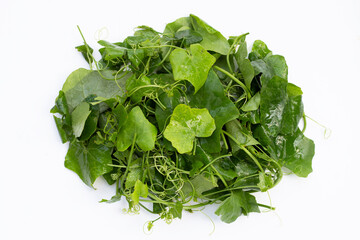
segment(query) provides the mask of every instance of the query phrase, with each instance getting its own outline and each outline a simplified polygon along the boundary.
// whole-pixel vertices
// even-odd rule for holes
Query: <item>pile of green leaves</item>
[[[191,212],[210,204],[220,203],[215,213],[223,221],[229,224],[242,215],[260,211],[260,207],[273,208],[257,202],[253,192],[266,192],[281,180],[284,167],[300,177],[306,177],[312,170],[312,160],[314,153],[314,142],[303,135],[298,126],[304,115],[301,88],[288,82],[288,68],[283,56],[273,54],[264,42],[258,40],[254,42],[250,53],[245,40],[247,34],[227,38],[193,14],[168,24],[162,34],[147,26],[139,26],[133,36],[129,36],[122,42],[111,43],[103,40],[99,40],[101,59],[95,60],[92,49],[83,38],[84,44],[76,48],[89,64],[90,70],[80,68],[70,74],[56,100],[52,112],[63,143],[70,142],[65,159],[65,167],[77,173],[84,183],[91,187],[98,177],[102,177],[111,185],[115,185],[115,195],[110,199],[101,202],[115,202],[123,198],[127,200],[130,212],[137,212],[141,208],[160,216],[149,223],[149,229],[158,218],[170,221],[175,218],[181,218],[183,210]]]

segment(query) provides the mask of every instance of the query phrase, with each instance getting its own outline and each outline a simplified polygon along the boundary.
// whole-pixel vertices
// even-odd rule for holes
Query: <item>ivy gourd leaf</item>
[[[152,90],[152,88],[146,87],[144,86],[147,86],[151,84],[151,80],[145,74],[138,78],[137,79],[135,75],[132,75],[131,77],[127,79],[126,84],[126,89],[132,101],[136,103],[139,102],[146,93]]]
[[[195,31],[191,29],[187,29],[185,30],[177,31],[175,34],[175,38],[181,40],[183,40],[185,44],[185,46],[190,46],[191,44],[198,43],[202,41],[202,36],[198,33]]]
[[[170,57],[170,61],[173,71],[174,78],[176,81],[181,80],[187,80],[193,85],[195,89],[195,93],[202,87],[205,82],[207,78],[208,73],[213,64],[215,63],[216,59],[209,53],[199,44],[192,44],[190,47],[190,55],[186,50],[182,49],[176,49],[171,52]]]
[[[115,80],[106,80],[109,79],[114,79],[113,74],[117,72],[108,70],[96,71],[92,71],[81,68],[71,73],[64,84],[62,90],[64,93],[67,101],[68,107],[71,113],[77,105],[81,103],[84,99],[90,95],[95,95],[99,97],[106,98],[112,98],[116,96],[123,96],[125,87],[125,82],[128,77],[130,77],[130,74],[125,75],[123,78]],[[108,79],[104,79],[104,77]]]
[[[251,55],[255,56],[252,58],[255,58],[250,60],[263,59],[269,54],[271,55],[272,53],[268,48],[266,44],[263,41],[259,40],[255,40],[252,47],[252,51]]]
[[[281,126],[282,122],[283,113],[286,105],[287,93],[286,89],[288,84],[286,80],[281,78],[275,75],[266,85],[262,87],[261,91],[260,108],[260,121],[262,125],[269,132],[271,136],[276,136],[280,131]]]
[[[193,142],[196,137],[209,137],[214,131],[216,127],[214,120],[207,109],[201,109],[191,108],[184,104],[178,104],[174,110],[169,123],[164,132],[164,137],[171,142],[173,146],[181,154],[189,152],[193,149]]]
[[[190,180],[191,184],[186,182],[184,185],[183,190],[184,194],[189,195],[191,195],[194,190],[194,196],[197,197],[201,197],[202,193],[212,189],[218,186],[216,182],[212,181],[212,179],[206,176],[204,175],[206,174],[200,174],[191,179]]]
[[[285,80],[275,75],[267,84],[268,85],[262,87],[260,95],[261,95],[260,106],[260,122],[269,133],[271,136],[275,136],[280,133],[285,134],[291,134],[298,128],[298,124],[303,115],[302,90],[294,84],[290,84]]]
[[[191,94],[191,92],[188,93],[189,104],[191,107],[200,108],[207,108],[212,117],[215,119],[216,129],[210,137],[201,139],[201,144],[204,149],[208,152],[212,153],[219,152],[221,147],[220,142],[220,133],[222,128],[224,124],[232,120],[237,118],[239,116],[239,112],[237,108],[231,100],[227,98],[224,92],[224,88],[221,83],[216,73],[212,70],[210,70],[206,81],[203,87],[195,94]]]
[[[288,67],[286,63],[286,61],[284,57],[280,55],[272,55],[268,56],[264,59],[266,63],[273,71],[274,75],[278,76],[286,80],[288,79]]]
[[[232,191],[230,196],[225,200],[223,201],[219,207],[215,212],[216,215],[221,216],[221,220],[226,223],[230,223],[233,222],[242,214],[246,215],[251,212],[260,212],[256,201],[255,197],[248,193],[241,190],[235,190],[237,191]]]
[[[131,162],[130,166],[129,167],[129,172],[127,176],[126,177],[125,185],[125,189],[129,189],[135,186],[136,182],[141,179],[143,172],[140,159],[138,159],[136,160]]]
[[[158,105],[156,105],[155,114],[155,115],[160,131],[162,131],[166,125],[167,122],[169,122],[170,117],[175,107],[181,103],[183,103],[180,92],[176,89],[174,89],[170,92],[166,93],[162,93],[159,97],[160,102],[167,108],[163,109]]]
[[[241,110],[245,112],[254,111],[258,109],[260,105],[260,101],[261,97],[260,96],[260,92],[257,92],[254,96],[241,107]]]
[[[177,218],[181,219],[182,218],[182,214],[183,206],[181,202],[180,201],[176,201],[174,206],[169,209],[169,213],[171,214],[173,218]]]
[[[97,125],[99,117],[99,110],[97,109],[93,109],[95,110],[91,110],[91,112],[86,120],[83,130],[80,137],[79,136],[79,140],[83,141],[87,140],[93,135],[97,128]]]
[[[298,128],[292,135],[284,135],[280,134],[275,137],[268,134],[263,126],[258,126],[254,131],[254,135],[260,143],[264,145],[269,152],[272,158],[276,159],[279,163],[283,165],[293,172],[298,176],[303,177],[307,177],[312,171],[312,159],[315,153],[315,146],[313,141],[305,137],[302,132]]]
[[[257,185],[260,189],[262,192],[266,192],[269,189],[273,187],[274,183],[274,182],[271,176],[263,172],[259,172],[259,183]]]
[[[167,24],[164,30],[164,35],[170,37],[175,37],[176,32],[180,29],[186,27],[184,28],[190,29],[191,25],[191,22],[190,17],[182,17],[173,22]]]
[[[287,89],[287,100],[284,111],[282,120],[280,133],[285,134],[291,134],[295,132],[298,127],[299,122],[300,120],[303,116],[304,108],[302,100],[302,89],[297,86],[293,84],[289,83],[288,82]]]
[[[91,187],[95,180],[100,176],[111,171],[112,167],[108,165],[112,163],[112,159],[111,154],[113,149],[104,145],[98,145],[91,141],[87,146],[83,143],[75,140],[76,141],[71,142],[67,153],[65,159],[65,167],[75,172],[82,180],[85,184]]]
[[[244,79],[246,87],[249,89],[251,89],[251,82],[255,75],[254,69],[249,59],[245,58],[247,57],[247,45],[245,41],[245,37],[244,35],[244,40],[240,42],[239,47],[236,53],[235,54],[235,58],[237,62],[241,73]]]
[[[77,49],[82,55],[87,62],[91,64],[93,61],[93,59],[91,58],[89,58],[89,54],[91,54],[93,53],[93,49],[88,45],[87,46],[85,45],[81,45],[74,48]],[[89,50],[89,53],[88,52]]]
[[[140,181],[141,180],[137,180],[134,187],[134,191],[131,195],[131,199],[132,199],[135,205],[139,203],[139,198],[141,197],[146,198],[148,195],[148,186]]]
[[[126,53],[128,49],[124,47],[108,42],[104,40],[101,40],[97,42],[102,46],[104,46],[104,48],[100,50],[99,50],[102,54],[103,58],[108,61],[111,60],[118,58],[123,58],[123,57]]]
[[[198,17],[194,15],[191,14],[190,17],[192,25],[195,31],[199,33],[202,37],[203,40],[200,43],[205,49],[219,53],[223,55],[227,55],[229,51],[230,47],[230,46],[227,40],[221,33],[210,26]]]
[[[61,138],[62,143],[64,143],[68,141],[68,140],[66,132],[63,128],[63,121],[62,119],[57,117],[54,114],[53,118],[54,118],[57,129]]]
[[[83,131],[85,124],[86,121],[91,112],[89,109],[90,107],[89,103],[85,102],[82,102],[77,106],[71,114],[72,124],[73,132],[75,136],[76,137],[80,137],[80,136]]]
[[[232,137],[236,139],[236,144],[231,138],[229,141],[233,154],[234,153],[241,149],[240,148],[237,143],[238,143],[244,146],[256,145],[260,143],[252,136],[251,132],[250,132],[243,127],[241,125],[239,121],[235,119],[225,124],[226,128],[226,130]]]
[[[117,147],[118,151],[124,151],[131,145],[136,135],[136,139],[135,141],[138,146],[144,151],[149,151],[153,149],[155,145],[156,135],[157,135],[157,131],[156,127],[147,120],[139,106],[135,106],[129,113],[125,123],[120,129],[118,133],[117,143]]]

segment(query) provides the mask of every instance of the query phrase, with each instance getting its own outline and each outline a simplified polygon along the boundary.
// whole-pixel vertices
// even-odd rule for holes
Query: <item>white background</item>
[[[68,239],[184,239],[359,239],[360,193],[359,121],[360,19],[360,1],[238,1],[119,1],[19,1],[1,0],[0,5],[0,130],[0,239]],[[242,217],[232,224],[224,224],[213,213],[216,207],[210,207],[202,211],[212,218],[216,228],[212,235],[213,226],[208,217],[200,212],[192,214],[185,213],[181,221],[176,220],[170,226],[163,222],[157,222],[151,235],[143,234],[143,226],[146,221],[156,217],[142,211],[140,215],[131,216],[121,213],[126,203],[101,204],[97,201],[113,196],[113,189],[100,180],[95,182],[96,191],[89,188],[80,181],[76,174],[64,168],[63,164],[68,145],[61,144],[52,116],[49,111],[60,88],[71,71],[88,66],[74,47],[83,43],[75,25],[80,26],[89,44],[97,49],[98,30],[105,27],[101,38],[111,41],[120,41],[132,33],[137,25],[149,25],[161,32],[168,22],[190,14],[196,14],[226,36],[249,32],[248,44],[257,39],[265,41],[271,50],[286,57],[289,68],[289,81],[302,87],[306,114],[332,130],[331,136],[325,140],[323,128],[309,120],[306,135],[316,142],[316,154],[313,160],[313,173],[306,179],[288,176],[274,189],[269,192],[276,211]],[[267,194],[258,194],[258,200],[269,205]]]

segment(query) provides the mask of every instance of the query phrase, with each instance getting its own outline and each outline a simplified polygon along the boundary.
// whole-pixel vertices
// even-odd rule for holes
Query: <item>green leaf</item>
[[[256,57],[258,59],[263,59],[268,55],[272,53],[268,48],[266,44],[263,41],[259,40],[255,40],[252,47],[252,52]]]
[[[108,199],[103,199],[99,202],[101,203],[105,202],[106,203],[113,203],[117,202],[121,200],[121,194],[117,194],[113,196],[112,195],[111,199],[107,200]]]
[[[299,122],[303,115],[302,92],[300,88],[292,84],[288,84],[287,81],[275,75],[261,90],[260,111],[260,120],[265,129],[269,132],[271,136],[275,136],[280,133],[285,134],[291,134],[297,129]]]
[[[288,74],[288,67],[287,65],[284,57],[280,55],[270,55],[264,59],[268,66],[272,69],[273,69],[274,75],[278,76],[286,80],[287,80]]]
[[[230,99],[226,97],[223,86],[222,86],[221,82],[214,71],[210,70],[206,81],[204,85],[197,93],[193,95],[191,91],[187,94],[190,101],[189,104],[191,107],[200,108],[206,108],[214,119],[216,125],[216,129],[210,137],[201,139],[201,144],[204,149],[208,152],[212,153],[219,152],[221,147],[220,142],[220,134],[221,130],[225,123],[237,118],[239,116],[239,112],[237,108],[234,104]]]
[[[217,183],[211,180],[213,179],[210,178],[205,176],[205,174],[201,174],[194,177],[194,178],[190,180],[190,183],[186,182],[182,190],[183,191],[185,195],[192,195],[193,190],[194,192],[194,196],[198,198],[199,197],[201,197],[202,193],[206,191],[210,190],[216,187],[218,187]]]
[[[73,132],[75,136],[76,137],[80,137],[81,134],[84,128],[85,124],[86,121],[91,112],[90,109],[89,111],[90,105],[86,102],[82,102],[77,106],[71,114],[72,124]]]
[[[227,40],[221,33],[210,26],[198,17],[194,15],[191,14],[190,17],[192,25],[195,31],[199,33],[202,37],[203,40],[199,43],[207,50],[217,52],[223,55],[227,55],[229,51],[230,47],[230,46]]]
[[[269,189],[273,187],[274,183],[273,179],[272,179],[271,175],[269,175],[263,172],[259,172],[259,183],[257,185],[260,189],[262,192],[266,192]]]
[[[119,58],[123,58],[123,57],[126,53],[128,49],[124,47],[108,42],[104,40],[101,40],[97,42],[104,47],[106,47],[101,50],[103,58],[108,61],[111,60]]]
[[[193,149],[193,142],[196,137],[208,137],[212,134],[216,127],[214,119],[212,118],[207,109],[201,109],[191,108],[188,106],[183,104],[179,104],[174,110],[169,123],[164,132],[164,137],[172,143],[173,147],[177,149],[179,153],[183,154],[189,152]]]
[[[200,34],[195,31],[190,29],[185,29],[187,30],[182,30],[175,33],[175,38],[181,40],[183,40],[185,44],[185,46],[189,46],[192,44],[201,42],[203,38],[202,37]]]
[[[260,98],[261,100],[260,92],[257,92],[254,96],[241,107],[241,110],[245,112],[254,111],[258,109],[260,105]]]
[[[93,61],[93,59],[88,57],[90,56],[89,55],[93,53],[93,49],[89,46],[84,45],[80,45],[80,46],[75,47],[82,55],[84,58],[88,63],[92,63]]]
[[[116,96],[123,96],[125,87],[124,87],[126,79],[131,76],[128,74],[123,77],[123,78],[115,80],[109,80],[102,78],[114,79],[115,71],[106,70],[98,71],[93,71],[80,68],[71,73],[64,84],[62,90],[64,92],[68,105],[70,112],[87,97],[90,95],[94,95],[98,97],[107,98],[113,98]]]
[[[223,201],[219,207],[215,212],[216,215],[221,216],[221,220],[226,223],[230,223],[235,221],[241,214],[247,215],[250,212],[260,212],[258,208],[258,206],[255,197],[246,192],[245,192],[241,190],[236,190],[238,191],[232,191],[230,197],[229,197],[224,201]]]
[[[127,176],[126,175],[125,188],[128,189],[129,189],[135,186],[136,182],[142,178],[143,172],[140,159],[138,159],[136,160],[131,162],[130,166],[129,167],[129,172]]]
[[[62,143],[64,143],[68,141],[67,135],[65,130],[63,128],[63,124],[62,119],[59,118],[55,116],[53,116],[54,119],[60,136],[61,137]]]
[[[70,143],[69,149],[65,158],[65,167],[77,173],[84,183],[91,187],[95,180],[100,176],[112,170],[112,167],[108,166],[113,162],[111,157],[112,149],[104,145],[97,145],[92,141],[86,146],[84,143],[76,141],[76,140]]]
[[[269,152],[272,158],[276,159],[278,162],[288,168],[298,176],[303,177],[307,177],[312,171],[312,159],[315,153],[315,145],[313,141],[305,137],[302,132],[298,128],[293,134],[289,135],[284,135],[280,134],[275,137],[269,135],[266,131],[263,126],[259,126],[254,130],[254,135],[262,145],[264,145]]]
[[[287,100],[284,111],[282,119],[281,128],[280,133],[285,134],[291,134],[295,132],[297,130],[300,119],[303,117],[304,109],[304,108],[302,100],[302,93],[301,88],[300,88],[293,84],[289,83],[288,82],[287,89]]]
[[[226,128],[226,131],[236,140],[235,143],[232,139],[228,139],[233,153],[237,152],[237,151],[241,148],[237,145],[240,144],[244,146],[256,145],[260,143],[252,136],[251,132],[250,132],[243,127],[241,125],[239,121],[235,119],[225,124]]]
[[[152,91],[152,88],[146,87],[147,86],[151,85],[151,80],[145,74],[138,78],[137,79],[135,75],[132,75],[126,82],[126,89],[132,101],[136,103],[140,101],[147,93]]]
[[[181,219],[182,218],[182,214],[183,206],[181,202],[177,201],[176,203],[175,201],[175,206],[174,206],[169,209],[169,213],[174,217],[172,218],[177,218]]]
[[[79,140],[84,141],[89,139],[95,132],[97,128],[97,125],[99,117],[99,110],[92,110],[87,119],[86,120],[83,130],[80,137],[79,136]]]
[[[190,45],[190,55],[186,50],[182,49],[176,49],[171,52],[170,57],[170,62],[172,66],[173,70],[174,78],[176,81],[181,80],[186,80],[190,82],[195,88],[195,93],[202,87],[206,80],[211,66],[215,63],[216,59],[204,49],[201,45],[197,44]]]
[[[137,137],[135,141],[138,146],[144,151],[149,151],[153,149],[155,145],[156,135],[157,135],[157,131],[156,127],[149,122],[144,115],[139,106],[135,106],[130,112],[126,121],[119,131],[117,141],[117,147],[118,151],[125,151],[132,143],[135,136]]]
[[[255,75],[254,69],[249,59],[245,59],[247,58],[247,46],[245,40],[245,38],[243,42],[242,40],[239,45],[239,47],[236,53],[235,52],[235,57],[239,67],[239,69],[244,79],[246,87],[249,89],[251,89],[251,82]]]
[[[173,90],[167,93],[162,93],[159,97],[159,101],[167,108],[163,109],[158,105],[156,105],[155,114],[155,115],[160,131],[164,130],[165,126],[169,122],[171,114],[172,114],[175,107],[181,103],[183,103],[180,92],[176,89],[173,89]]]
[[[191,22],[190,17],[182,17],[171,23],[168,23],[165,28],[164,31],[164,35],[167,36],[171,37],[175,37],[176,32],[180,29],[184,27],[189,28],[191,27]]]
[[[148,195],[148,186],[140,181],[141,180],[137,180],[134,187],[134,191],[131,195],[131,199],[132,199],[135,205],[139,203],[139,198],[141,197],[146,198]]]
[[[286,92],[287,85],[287,81],[275,75],[261,90],[260,111],[260,120],[263,127],[269,132],[271,136],[276,136],[280,132],[282,121],[284,111],[287,99],[287,90]]]

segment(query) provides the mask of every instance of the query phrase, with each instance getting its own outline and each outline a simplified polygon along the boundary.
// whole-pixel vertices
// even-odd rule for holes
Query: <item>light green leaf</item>
[[[182,49],[174,49],[170,55],[170,62],[172,66],[173,70],[174,79],[178,81],[179,80],[187,80],[193,85],[195,89],[195,93],[202,87],[206,80],[210,69],[216,60],[213,56],[204,49],[201,45],[197,44],[192,44],[190,47],[190,55],[186,50]]]
[[[260,92],[257,92],[252,98],[241,107],[241,110],[246,112],[250,111],[254,111],[258,109],[260,105]]]
[[[119,131],[118,135],[117,144],[117,149],[120,151],[125,151],[132,143],[135,136],[137,137],[135,141],[138,146],[144,151],[149,151],[153,149],[155,145],[156,135],[157,135],[157,131],[156,127],[147,120],[139,106],[132,109],[128,115],[126,121]]]
[[[131,199],[132,199],[135,205],[139,203],[139,198],[141,197],[146,198],[148,195],[148,186],[140,181],[141,180],[137,180],[134,187],[134,191],[131,195]]]
[[[259,40],[255,40],[252,47],[252,54],[254,54],[257,60],[258,59],[263,59],[268,55],[270,54],[271,55],[272,53],[268,48],[266,44],[263,41]]]
[[[179,104],[174,110],[169,123],[164,132],[164,137],[172,143],[173,147],[177,149],[179,153],[183,154],[189,152],[193,149],[193,142],[196,137],[209,137],[214,131],[216,127],[214,120],[207,109],[201,109],[191,108],[188,106],[183,104]]]
[[[164,31],[164,35],[171,37],[174,37],[176,32],[180,29],[185,27],[185,28],[189,29],[191,26],[191,22],[190,17],[182,17],[173,22],[167,24]]]
[[[98,71],[93,71],[80,68],[71,73],[64,84],[62,91],[64,92],[70,112],[72,112],[77,105],[81,103],[84,99],[90,95],[94,95],[98,97],[107,98],[113,98],[117,96],[123,96],[125,89],[125,85],[126,79],[132,74],[127,74],[122,78],[115,81],[113,75],[115,71],[106,70]],[[107,80],[108,79],[112,79],[114,80]],[[106,80],[103,77],[107,78]]]
[[[272,55],[268,56],[264,59],[268,66],[272,69],[273,69],[274,75],[278,76],[286,80],[288,79],[288,67],[287,65],[284,57],[280,55]]]
[[[113,169],[108,165],[112,163],[112,156],[111,158],[112,149],[104,145],[98,145],[91,141],[86,147],[82,142],[74,141],[70,145],[69,149],[65,158],[65,167],[77,173],[84,183],[91,187],[95,180],[100,176],[111,171]]]
[[[197,32],[201,35],[203,39],[200,43],[205,49],[219,53],[223,55],[227,55],[229,51],[230,47],[230,46],[227,40],[221,33],[210,26],[198,17],[194,15],[190,15],[192,25],[195,31]]]
[[[80,136],[83,131],[85,124],[86,121],[91,112],[90,109],[89,111],[90,105],[86,102],[82,102],[77,106],[71,114],[72,124],[73,132],[75,137],[80,137]]]

